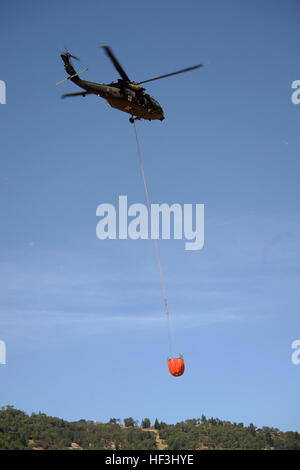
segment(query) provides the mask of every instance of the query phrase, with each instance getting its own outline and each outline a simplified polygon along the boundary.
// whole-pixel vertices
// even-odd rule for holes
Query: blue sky
[[[112,417],[157,418],[170,423],[205,415],[233,421],[300,431],[299,392],[300,367],[291,363],[291,342],[300,337],[299,306],[299,143],[299,106],[291,104],[291,83],[300,78],[299,57],[299,3],[295,1],[201,1],[105,2],[90,1],[11,2],[1,6],[1,76],[7,87],[7,104],[0,106],[1,137],[0,184],[1,231],[0,284],[0,339],[7,343],[7,365],[0,365],[0,405],[10,404],[29,413],[40,411],[71,420],[83,418],[105,421]],[[89,68],[82,78],[107,83],[119,77],[99,46],[110,44],[130,78],[138,81],[201,62],[203,69],[149,84],[146,90],[162,104],[166,119],[162,122],[137,122],[148,186],[152,203],[205,203],[205,246],[198,252],[184,250],[184,240],[160,240],[159,246],[176,347],[185,356],[186,372],[182,378],[172,378],[165,365],[168,352],[166,319],[153,240],[100,240],[96,238],[96,207],[101,203],[117,204],[119,195],[127,195],[129,203],[146,203],[133,132],[127,115],[108,107],[105,101],[92,96],[61,101],[60,94],[78,91],[73,83],[54,84],[66,76],[58,53],[65,45],[82,60],[76,69]]]

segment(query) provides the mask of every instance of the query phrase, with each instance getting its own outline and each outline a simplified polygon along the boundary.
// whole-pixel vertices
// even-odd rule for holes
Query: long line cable
[[[167,300],[164,280],[159,251],[156,237],[154,238],[155,248],[160,274],[163,294],[166,314],[167,320],[168,338],[169,348],[169,355],[172,355],[171,326],[170,328],[170,317],[168,305]],[[148,209],[150,218],[151,227],[152,229],[152,224],[151,207],[147,185],[144,170],[141,151],[135,123],[134,121],[135,140],[136,138],[137,149],[140,167],[144,185],[147,202]]]

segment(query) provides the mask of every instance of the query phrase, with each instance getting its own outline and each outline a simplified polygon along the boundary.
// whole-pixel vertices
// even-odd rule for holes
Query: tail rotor
[[[60,55],[64,63],[65,69],[69,76],[62,80],[56,83],[56,85],[57,85],[64,82],[64,81],[71,80],[75,81],[76,77],[84,72],[88,70],[88,68],[86,68],[78,72],[74,69],[71,59],[76,59],[74,60],[80,61],[80,59],[76,56],[72,55],[69,51],[65,45],[63,52],[60,52]]]

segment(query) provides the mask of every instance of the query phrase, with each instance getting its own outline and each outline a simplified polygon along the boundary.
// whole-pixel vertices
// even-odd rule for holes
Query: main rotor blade
[[[64,94],[60,97],[63,99],[67,97],[81,96],[85,97],[88,94],[93,94],[90,92],[86,91],[84,92],[72,93],[68,94]]]
[[[102,46],[108,56],[124,81],[131,82],[131,81],[118,61],[112,51],[109,46]]]
[[[138,85],[152,81],[160,79],[171,76],[189,71],[199,68],[203,66],[203,64],[199,64],[197,65],[183,69],[180,70],[175,72],[163,75],[153,78],[136,83]]]

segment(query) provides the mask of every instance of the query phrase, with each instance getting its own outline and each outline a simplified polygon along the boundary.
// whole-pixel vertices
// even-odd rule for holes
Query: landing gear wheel
[[[134,118],[132,117],[130,118],[129,119],[130,123],[134,123]]]

